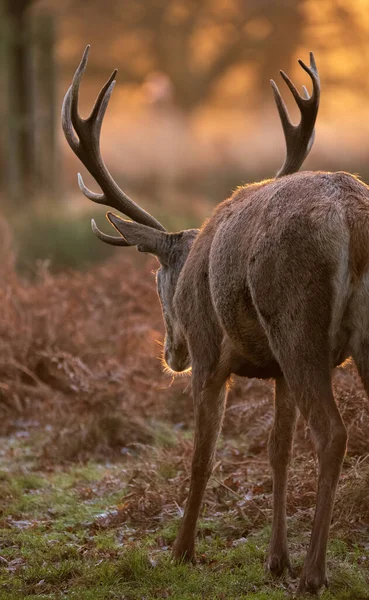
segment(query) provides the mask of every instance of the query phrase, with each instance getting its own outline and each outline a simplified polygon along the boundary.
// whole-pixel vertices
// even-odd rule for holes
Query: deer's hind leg
[[[347,443],[347,432],[334,399],[330,378],[322,373],[315,386],[311,387],[301,394],[299,401],[301,410],[308,422],[315,445],[318,458],[318,487],[315,513],[311,538],[302,574],[300,580],[300,591],[306,591],[317,592],[323,585],[327,585],[326,570],[326,551],[330,525],[337,486]]]
[[[333,395],[331,379],[330,328],[332,309],[333,286],[331,282],[334,269],[326,261],[326,253],[319,252],[319,239],[315,245],[313,236],[304,230],[301,236],[297,224],[271,253],[267,252],[250,269],[250,285],[253,301],[268,338],[271,349],[282,370],[286,383],[297,406],[309,425],[316,449],[319,467],[316,507],[310,543],[300,581],[300,591],[317,592],[326,582],[326,548],[336,489],[346,448],[347,434]]]
[[[272,531],[267,566],[271,573],[278,576],[282,574],[286,568],[292,573],[287,544],[286,509],[287,474],[291,453],[293,436],[295,427],[297,412],[295,402],[283,377],[278,377],[275,383],[275,417],[268,444],[269,458],[273,476],[273,514]]]
[[[287,352],[287,340],[285,340],[284,351],[279,348],[278,358],[290,391],[294,397],[297,405],[309,425],[317,453],[319,466],[318,475],[318,487],[314,520],[310,542],[304,566],[300,580],[300,591],[317,592],[323,585],[327,584],[326,571],[326,552],[330,523],[333,509],[335,494],[347,443],[347,433],[336,404],[333,394],[331,382],[331,372],[328,359],[321,363],[321,353],[309,355],[309,345],[301,346],[300,353],[297,347],[293,353]]]

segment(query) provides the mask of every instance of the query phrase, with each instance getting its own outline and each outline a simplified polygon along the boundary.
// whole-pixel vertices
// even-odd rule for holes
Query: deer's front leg
[[[216,446],[220,431],[224,412],[227,390],[227,385],[224,377],[215,379],[202,380],[195,378],[197,374],[193,373],[193,392],[195,412],[195,434],[190,487],[184,515],[177,538],[174,545],[173,552],[174,558],[180,560],[184,559],[195,563],[195,542],[196,526],[203,499],[203,495],[212,470]]]
[[[275,414],[273,426],[269,440],[269,456],[273,477],[273,513],[272,532],[267,565],[270,571],[277,576],[281,575],[286,568],[292,573],[287,544],[286,512],[287,472],[290,458],[297,411],[294,399],[290,393],[283,377],[276,379],[275,390]]]

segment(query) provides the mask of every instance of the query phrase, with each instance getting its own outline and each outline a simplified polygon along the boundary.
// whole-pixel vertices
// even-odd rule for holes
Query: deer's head
[[[198,230],[188,230],[177,233],[168,233],[162,224],[138,205],[119,188],[106,167],[100,152],[100,135],[102,123],[115,82],[116,69],[99,93],[91,114],[87,119],[81,118],[78,112],[78,99],[80,82],[87,65],[89,47],[88,45],[74,76],[72,84],[65,95],[62,111],[62,123],[65,136],[71,148],[100,186],[102,193],[98,194],[91,191],[84,185],[81,175],[78,175],[79,187],[86,197],[95,202],[109,206],[130,217],[131,221],[125,220],[111,212],[107,212],[108,219],[118,232],[120,236],[111,236],[100,231],[93,220],[92,229],[96,236],[106,243],[118,246],[136,246],[139,251],[150,253],[157,257],[160,264],[157,274],[157,289],[162,308],[166,332],[164,347],[164,358],[171,370],[179,372],[190,368],[190,361],[185,334],[180,325],[180,320],[175,311],[173,300],[178,279]],[[290,89],[301,112],[301,123],[293,126],[276,84],[272,82],[276,102],[285,135],[287,151],[285,162],[276,177],[292,173],[298,170],[311,148],[314,136],[314,127],[319,104],[319,79],[313,55],[310,53],[310,68],[300,61],[301,66],[310,75],[313,85],[313,92],[310,97],[305,87],[303,98],[299,93],[286,74],[281,71],[281,75]]]
[[[198,233],[195,229],[187,230],[177,233],[170,233],[130,221],[125,220],[112,213],[108,212],[107,217],[129,246],[136,246],[139,251],[152,254],[158,259],[160,266],[156,273],[157,292],[160,300],[166,333],[164,344],[164,359],[171,371],[181,372],[190,368],[190,358],[184,333],[180,326],[180,321],[176,314],[173,300],[179,275],[186,260],[192,244]],[[96,227],[94,223],[93,227],[96,232]]]

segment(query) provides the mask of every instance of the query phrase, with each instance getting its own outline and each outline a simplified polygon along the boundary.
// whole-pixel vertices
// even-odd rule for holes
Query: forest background
[[[348,170],[369,183],[369,0],[124,0],[0,0],[0,435],[0,598],[6,600],[77,598],[83,600],[162,598],[279,599],[295,594],[296,582],[288,577],[275,582],[263,571],[271,518],[271,482],[266,449],[273,416],[273,382],[236,379],[232,387],[214,472],[208,487],[199,530],[199,565],[194,568],[170,563],[170,550],[187,494],[192,445],[192,406],[189,378],[173,379],[162,371],[161,356],[163,325],[153,277],[157,262],[130,249],[115,249],[98,241],[90,230],[91,217],[109,233],[103,209],[88,201],[77,188],[76,173],[81,170],[87,186],[99,191],[65,142],[60,123],[61,103],[86,44],[92,45],[80,97],[82,115],[87,115],[99,89],[116,66],[119,76],[102,128],[102,153],[119,186],[172,231],[199,226],[238,185],[274,175],[284,160],[284,140],[269,81],[277,80],[295,123],[300,115],[280,77],[279,69],[286,71],[298,86],[311,85],[296,59],[315,54],[322,90],[314,147],[305,164],[305,169]],[[331,588],[322,598],[369,600],[369,462],[369,404],[353,364],[348,362],[334,373],[335,393],[349,432],[349,442],[334,515],[328,557]],[[290,541],[297,570],[301,567],[313,516],[316,485],[316,458],[305,423],[298,421],[288,500]]]

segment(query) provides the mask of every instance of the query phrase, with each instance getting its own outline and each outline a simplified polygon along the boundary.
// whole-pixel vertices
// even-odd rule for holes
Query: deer
[[[274,416],[268,446],[273,485],[272,499],[273,509],[271,536],[266,565],[272,575],[280,576],[287,570],[293,575],[287,540],[286,511],[286,492],[288,471],[297,416],[301,414],[310,429],[318,460],[318,481],[315,511],[309,545],[299,581],[298,591],[316,593],[328,582],[326,572],[326,550],[335,496],[347,443],[347,432],[335,400],[332,388],[332,370],[352,356],[368,394],[369,383],[369,188],[355,176],[344,172],[299,171],[313,144],[320,97],[320,81],[314,55],[310,52],[310,65],[298,61],[313,83],[311,95],[304,86],[302,96],[285,72],[279,71],[301,113],[300,123],[294,125],[275,81],[271,83],[286,143],[286,159],[274,178],[242,186],[217,207],[201,228],[172,233],[121,190],[107,169],[100,152],[101,126],[116,79],[116,69],[101,90],[89,117],[82,119],[77,108],[80,83],[87,64],[89,45],[85,51],[63,102],[62,124],[67,143],[103,191],[97,194],[86,187],[79,173],[78,181],[81,191],[91,201],[108,206],[127,216],[129,220],[107,211],[107,218],[118,234],[109,235],[101,231],[92,219],[92,231],[102,242],[123,247],[134,246],[141,252],[153,254],[159,261],[156,282],[165,326],[164,359],[169,369],[175,373],[190,371],[195,418],[194,444],[188,497],[178,534],[173,547],[173,559],[195,562],[196,528],[206,486],[212,471],[217,441],[220,434],[230,379],[235,375],[250,378],[273,379],[275,383]]]

